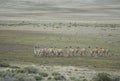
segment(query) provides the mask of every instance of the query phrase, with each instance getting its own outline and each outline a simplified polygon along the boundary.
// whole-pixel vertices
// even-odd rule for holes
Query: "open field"
[[[24,62],[40,64],[51,65],[67,65],[80,66],[84,66],[92,68],[108,68],[119,69],[120,67],[120,62],[119,57],[120,59],[119,52],[120,54],[119,47],[119,32],[119,28],[114,29],[116,30],[107,29],[106,27],[106,30],[102,30],[101,27],[96,28],[94,27],[90,27],[91,30],[95,28],[96,30],[94,30],[91,32],[87,33],[81,33],[81,32],[76,34],[75,32],[73,33],[68,33],[72,31],[61,33],[57,32],[60,30],[56,30],[56,32],[51,32],[48,30],[48,32],[42,31],[15,30],[0,30],[0,60],[2,61],[6,60],[6,62],[15,63],[20,62],[24,63]],[[66,46],[69,47],[69,46],[76,47],[78,46],[88,48],[88,46],[91,46],[93,48],[97,46],[98,47],[110,48],[110,53],[114,55],[111,57],[96,57],[98,58],[92,57],[67,57],[69,58],[63,57],[34,57],[33,53],[34,55],[33,49],[35,45],[39,45],[41,47],[52,47],[65,48]],[[84,31],[88,31],[89,29],[89,27],[81,27],[77,29],[81,29],[84,28]],[[110,33],[108,32],[104,32],[104,35],[103,32],[104,31],[113,31]],[[99,30],[99,34],[95,31],[98,30]],[[72,27],[73,29],[75,28],[73,27]],[[101,36],[102,33],[103,35]],[[108,35],[111,34],[110,36]],[[93,32],[94,31],[94,34]]]
[[[103,81],[105,80],[93,80],[94,77],[98,79],[100,78],[107,79],[106,81],[120,81],[120,0],[103,0],[105,1],[96,0],[53,0],[0,0],[0,81]],[[64,49],[68,47],[78,48],[76,47],[85,48],[88,50],[96,47],[101,48],[109,49],[110,56],[95,57],[89,56],[80,56],[62,57],[52,56],[46,57],[44,56],[40,57],[34,55],[34,46],[38,46],[41,48],[60,48]]]

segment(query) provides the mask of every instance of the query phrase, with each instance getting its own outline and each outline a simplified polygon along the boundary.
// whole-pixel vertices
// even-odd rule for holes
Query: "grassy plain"
[[[83,28],[84,28],[86,33],[81,33],[81,32],[76,34],[75,32],[79,32],[77,31],[76,30],[73,34],[72,31],[70,31],[65,33],[65,30],[64,33],[59,32],[59,27],[58,29],[57,27],[55,32],[46,30],[49,32],[44,31],[40,31],[22,30],[0,30],[0,61],[3,62],[5,61],[6,62],[14,64],[15,63],[25,63],[25,64],[29,63],[33,63],[43,65],[52,65],[77,66],[82,66],[92,68],[102,68],[119,69],[120,67],[120,56],[117,56],[115,55],[119,55],[120,51],[119,44],[120,44],[119,39],[118,31],[116,27],[115,30],[105,28],[105,30],[104,30],[100,27],[97,28],[93,27],[78,27],[79,30]],[[33,52],[33,47],[36,45],[38,45],[42,47],[54,47],[63,48],[71,46],[74,47],[83,47],[88,48],[88,46],[91,46],[93,48],[97,46],[98,47],[110,48],[110,53],[114,55],[115,56],[110,57],[67,57],[34,57]],[[93,33],[93,31],[87,33],[88,29],[92,29],[96,32]],[[99,30],[99,33],[97,33],[95,29]],[[73,28],[74,30],[74,27],[70,28],[72,29]],[[109,31],[112,31],[110,34]],[[103,31],[105,31],[104,33],[103,35]],[[116,36],[116,37],[113,36],[117,35]],[[102,33],[102,37],[101,35]]]
[[[98,0],[0,0],[0,81],[55,81],[60,80],[58,81],[100,81],[113,81],[120,80],[120,14],[120,1],[116,0],[106,0],[102,1]],[[72,46],[73,48],[80,47],[85,47],[88,51],[88,47],[94,48],[96,47],[103,48],[107,48],[111,51],[108,53],[112,56],[102,57],[79,56],[69,57],[35,57],[33,51],[34,46],[39,46],[43,48],[46,47],[52,47],[63,48]],[[93,77],[97,77],[97,79],[93,80]]]

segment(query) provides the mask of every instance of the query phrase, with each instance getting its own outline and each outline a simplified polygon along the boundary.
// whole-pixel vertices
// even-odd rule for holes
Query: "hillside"
[[[116,18],[120,17],[120,4],[119,6],[120,2],[119,0],[103,0],[105,1],[97,0],[0,0],[0,17],[5,18],[9,18],[9,17],[14,19],[16,17],[26,17],[27,20],[27,16],[33,17],[31,16],[38,16],[36,17],[40,19],[43,18],[48,18],[48,16],[50,17],[49,19],[53,18],[55,16],[51,16],[52,13],[52,15],[54,14],[56,15],[57,13],[57,18],[56,16],[57,20],[59,16],[59,18],[65,18],[66,16],[75,18],[76,15],[77,17],[77,18],[85,16],[92,17],[116,17]]]

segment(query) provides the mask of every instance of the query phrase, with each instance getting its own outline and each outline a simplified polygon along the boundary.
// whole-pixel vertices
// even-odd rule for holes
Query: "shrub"
[[[36,81],[34,77],[24,77],[23,80],[26,81]],[[38,81],[40,81],[39,79]]]
[[[57,72],[53,72],[52,75],[54,76],[54,80],[66,80],[66,78],[59,73]]]
[[[25,77],[27,77],[26,74],[17,74],[14,76],[15,80],[16,81],[25,81]]]
[[[0,77],[0,81],[4,81],[4,78]]]
[[[76,80],[76,78],[74,77],[70,77],[71,80]]]
[[[93,79],[93,81],[112,81],[112,80],[109,74],[105,73],[98,73],[97,76],[96,75]]]
[[[23,74],[17,74],[14,76],[15,80],[13,81],[40,81],[41,79],[42,78],[34,75],[30,75],[25,73]]]
[[[15,74],[8,70],[9,71],[1,71],[0,73],[0,77],[4,77],[3,78],[7,76],[12,77],[15,75]]]
[[[71,81],[87,81],[89,80],[85,79],[83,76],[79,78],[75,77],[70,77]],[[84,78],[84,79],[83,80],[83,78]]]
[[[37,73],[38,71],[36,68],[32,67],[26,67],[24,68],[26,72],[27,71],[29,73]]]
[[[52,75],[55,76],[59,75],[61,74],[57,72],[53,72]]]
[[[0,77],[5,77],[6,73],[4,71],[0,71]]]
[[[9,76],[10,75],[6,75],[4,78],[5,81],[14,81],[14,78]]]
[[[21,77],[16,80],[18,81],[25,81],[24,78],[25,77]]]
[[[42,77],[40,76],[36,76],[34,77],[36,81],[38,81],[42,80]]]
[[[47,81],[48,80],[51,80],[52,78],[53,77],[48,77]]]
[[[15,66],[10,66],[10,68],[15,69],[19,68],[21,67]]]
[[[111,81],[120,81],[120,76],[116,76],[112,78],[114,79]]]
[[[23,69],[16,69],[16,72],[19,73],[25,73],[27,72]]]
[[[44,72],[41,72],[40,75],[44,77],[48,77],[48,74]]]
[[[65,77],[61,75],[58,75],[53,77],[55,78],[53,79],[58,80],[63,80],[61,81],[65,80]]]
[[[9,67],[11,66],[7,63],[1,62],[0,65],[0,67]]]
[[[87,79],[83,79],[83,81],[89,81]]]

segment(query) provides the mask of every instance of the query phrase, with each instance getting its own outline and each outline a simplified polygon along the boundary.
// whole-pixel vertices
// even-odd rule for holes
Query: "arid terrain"
[[[120,0],[106,0],[102,1],[98,0],[0,0],[0,81],[120,81]],[[80,48],[79,52],[75,52],[75,48]],[[101,51],[101,47],[104,50],[108,49],[110,51]],[[69,51],[66,50],[73,48],[73,52]],[[84,48],[86,52],[81,51],[82,48]],[[52,52],[49,51],[49,48],[52,48]],[[39,51],[36,51],[38,47]],[[42,53],[41,50],[45,50]],[[48,53],[50,55],[44,55]],[[69,55],[66,57],[63,55]],[[71,54],[73,56],[68,56]],[[60,56],[61,53],[63,56]],[[62,51],[58,50],[62,49]],[[92,49],[98,50],[96,51]]]

